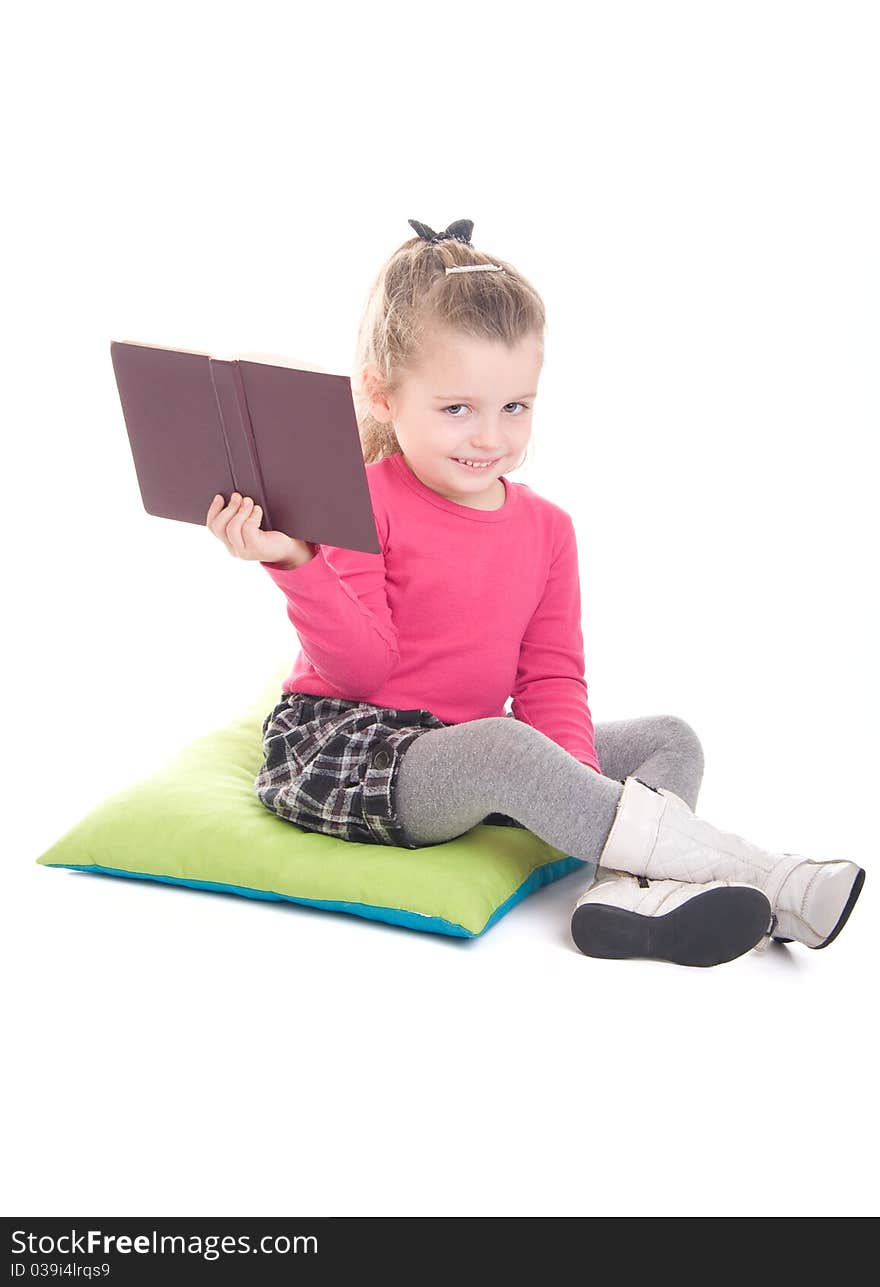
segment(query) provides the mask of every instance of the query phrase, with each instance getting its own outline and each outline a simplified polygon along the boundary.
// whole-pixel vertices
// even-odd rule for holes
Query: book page
[[[124,340],[118,342],[143,347],[148,347],[200,356],[212,357],[217,360],[232,361],[240,359],[278,366],[327,374],[334,374],[305,360],[279,354],[260,352],[246,352],[225,354],[218,352],[208,353],[203,350],[194,350],[175,345],[161,344],[136,340]]]
[[[277,354],[248,352],[234,354],[235,359],[239,359],[259,362],[296,369],[328,374],[333,374],[318,366],[304,360]]]

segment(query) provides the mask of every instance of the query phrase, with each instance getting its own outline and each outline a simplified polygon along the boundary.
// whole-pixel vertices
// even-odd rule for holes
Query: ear
[[[392,418],[392,412],[383,378],[377,368],[371,364],[365,364],[359,370],[359,384],[362,398],[368,405],[371,415],[381,423],[389,423]]]

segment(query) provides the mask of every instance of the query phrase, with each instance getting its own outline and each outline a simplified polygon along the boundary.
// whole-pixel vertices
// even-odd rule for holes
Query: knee
[[[481,757],[488,763],[509,764],[518,753],[528,756],[534,750],[535,738],[543,736],[531,726],[510,716],[482,718],[471,722],[470,727]]]
[[[511,716],[502,716],[498,717],[486,717],[471,722],[473,728],[477,730],[482,741],[486,743],[502,747],[511,744],[518,739],[524,740],[532,730],[529,726]]]
[[[569,756],[567,752],[540,730],[511,716],[500,716],[475,719],[424,736],[416,740],[415,747],[431,738],[445,738],[450,748],[454,747],[460,761],[465,761],[477,771],[488,771],[496,780],[500,777],[521,779],[537,756]]]
[[[659,722],[664,745],[686,753],[703,769],[705,761],[703,748],[700,739],[691,725],[685,720],[677,716],[669,715],[659,717]]]

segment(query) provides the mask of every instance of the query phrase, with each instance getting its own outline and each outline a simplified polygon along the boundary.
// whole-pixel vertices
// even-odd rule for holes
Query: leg
[[[539,730],[509,717],[489,717],[422,733],[408,748],[402,760],[397,783],[396,807],[401,826],[412,845],[436,844],[467,832],[494,811],[512,817],[556,848],[587,861],[597,861],[612,826],[623,782],[585,766]],[[614,770],[658,772],[671,790],[689,792],[695,798],[702,772],[702,753],[694,734],[685,723],[667,716],[597,726],[597,752],[604,767],[600,738]]]
[[[424,733],[410,744],[400,762],[396,799],[397,818],[409,845],[436,844],[464,833],[495,811],[512,817],[562,852],[599,864],[625,788],[622,782],[589,769],[537,729],[509,718],[499,717],[467,722]],[[579,950],[593,956],[646,956],[692,965],[711,965],[732,959],[754,947],[770,920],[770,903],[759,890],[726,888],[668,880],[652,885],[621,873],[605,871],[599,889],[582,895],[572,917],[572,935]],[[600,762],[626,774],[630,766],[659,774],[695,799],[702,771],[702,753],[692,731],[681,721],[663,717],[597,726]]]
[[[694,810],[704,771],[704,758],[702,746],[694,730],[682,718],[662,715],[599,723],[594,728],[596,752],[604,775],[623,782],[627,776],[636,776],[651,786],[662,786],[680,796]]]
[[[753,886],[766,895],[775,920],[776,936],[786,941],[799,941],[812,948],[822,948],[834,941],[847,920],[864,884],[865,870],[849,859],[812,860],[795,853],[768,851],[738,835],[715,828],[664,787],[652,788],[633,776],[626,779],[616,817],[600,860],[603,867],[657,883],[668,879],[693,883],[717,881]]]

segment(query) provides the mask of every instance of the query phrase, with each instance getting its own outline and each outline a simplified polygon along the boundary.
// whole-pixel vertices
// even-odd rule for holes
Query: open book
[[[245,354],[224,358],[190,350],[165,348],[136,341],[111,341],[111,356],[142,500],[148,514],[204,525],[213,496],[221,494],[227,503],[234,490],[262,507],[261,529],[282,531],[292,538],[372,553],[380,552],[349,378],[272,355]]]

